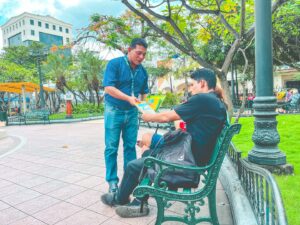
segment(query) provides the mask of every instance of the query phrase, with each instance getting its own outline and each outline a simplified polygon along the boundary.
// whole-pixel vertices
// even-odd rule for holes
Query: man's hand
[[[138,102],[139,104],[140,100],[133,96],[129,96],[127,101],[132,105],[135,106]]]

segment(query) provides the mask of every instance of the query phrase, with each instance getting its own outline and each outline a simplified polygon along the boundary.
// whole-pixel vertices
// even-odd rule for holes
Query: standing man
[[[109,183],[109,192],[113,193],[117,192],[119,179],[117,175],[117,159],[120,136],[122,134],[123,143],[124,163],[123,162],[124,171],[129,161],[136,159],[136,151],[135,147],[137,139],[138,125],[138,111],[135,105],[138,101],[139,94],[142,100],[143,100],[148,92],[148,76],[146,70],[141,64],[145,57],[147,49],[147,44],[145,40],[140,38],[134,38],[131,43],[127,55],[113,59],[107,64],[103,82],[105,89],[105,110],[104,114],[105,124],[105,146],[106,181]]]

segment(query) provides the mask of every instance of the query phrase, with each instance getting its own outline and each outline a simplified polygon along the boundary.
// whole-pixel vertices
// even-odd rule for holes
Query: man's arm
[[[143,113],[142,115],[142,119],[146,122],[152,122],[165,123],[174,121],[179,120],[181,119],[179,115],[173,110],[165,112],[164,112],[153,114],[149,114]]]
[[[140,101],[135,97],[131,96],[129,96],[127,95],[122,92],[116,88],[112,86],[106,86],[105,88],[105,92],[112,96],[112,97],[117,98],[121,100],[127,101],[128,102],[132,105],[134,105]]]

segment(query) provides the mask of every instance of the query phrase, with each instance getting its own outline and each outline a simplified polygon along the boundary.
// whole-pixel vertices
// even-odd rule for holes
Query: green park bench
[[[49,118],[50,112],[47,110],[32,110],[34,111],[26,112],[24,116],[25,124],[30,124],[28,123],[39,121],[43,121],[45,125],[46,121],[48,123],[50,123],[50,119]]]
[[[16,124],[20,125],[25,123],[25,116],[23,115],[14,115],[16,116],[12,116],[8,117],[7,123],[9,124],[7,125]]]
[[[219,172],[226,153],[232,138],[235,134],[239,133],[241,126],[240,124],[234,124],[232,125],[226,124],[217,139],[210,162],[205,166],[201,167],[181,166],[156,159],[152,157],[146,157],[144,164],[146,168],[150,168],[156,165],[159,167],[158,175],[152,183],[147,176],[142,179],[140,183],[135,189],[133,193],[134,197],[140,197],[149,196],[155,198],[157,205],[157,216],[155,225],[159,225],[167,221],[176,221],[191,225],[197,224],[201,222],[209,222],[214,225],[219,225],[216,209],[216,185]],[[160,178],[165,172],[177,170],[196,171],[200,177],[200,182],[197,188],[179,188],[176,190],[169,188],[165,182],[160,182]],[[176,202],[180,202],[185,205],[184,215],[165,215],[165,209],[167,209]],[[210,217],[200,217],[196,214],[200,212],[200,208],[205,205],[205,201],[206,197],[208,200]]]

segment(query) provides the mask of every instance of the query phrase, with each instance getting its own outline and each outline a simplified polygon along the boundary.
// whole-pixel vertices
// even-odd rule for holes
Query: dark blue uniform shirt
[[[179,115],[182,120],[186,122],[187,132],[191,133],[192,139],[192,150],[194,154],[195,159],[199,165],[203,166],[207,164],[211,157],[214,147],[216,140],[222,129],[224,125],[226,118],[226,109],[224,104],[217,96],[213,91],[209,93],[201,93],[194,95],[188,99],[188,101],[174,108],[175,112]]]
[[[125,94],[131,96],[132,94],[132,84],[134,85],[134,96],[137,97],[141,94],[146,94],[149,92],[148,87],[148,76],[146,71],[142,65],[138,65],[134,70],[130,67],[126,57],[120,57],[113,59],[108,63],[105,71],[103,83],[104,87],[111,86],[116,88]],[[113,97],[107,93],[105,95],[105,102],[124,110],[130,109],[133,107],[129,102],[118,99]],[[132,76],[134,76],[134,82],[132,83]]]

